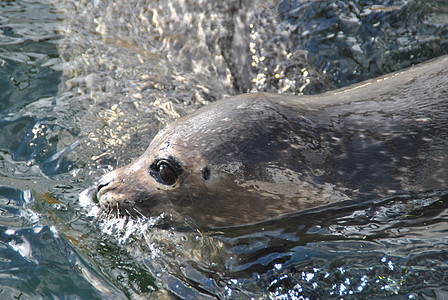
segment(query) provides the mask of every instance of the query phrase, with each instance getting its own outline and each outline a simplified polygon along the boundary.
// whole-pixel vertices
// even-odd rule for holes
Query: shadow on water
[[[168,216],[129,221],[100,214],[86,191],[105,171],[126,164],[142,152],[156,132],[167,123],[224,96],[250,91],[266,91],[296,94],[312,94],[380,75],[447,53],[447,5],[441,1],[171,1],[60,1],[48,2],[10,1],[0,3],[0,68],[0,261],[1,266],[0,295],[4,298],[135,298],[240,299],[261,298],[284,299],[444,299],[448,294],[447,192],[443,191],[404,195],[361,204],[346,204],[289,216],[258,224],[229,228],[200,228],[190,223],[175,227]]]

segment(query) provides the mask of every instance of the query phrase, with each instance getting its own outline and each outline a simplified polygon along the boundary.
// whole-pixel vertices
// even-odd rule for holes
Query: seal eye
[[[160,178],[163,183],[168,185],[172,185],[176,182],[177,176],[175,171],[172,166],[165,162],[160,162],[157,167],[158,173]]]
[[[163,159],[156,159],[150,166],[148,171],[150,175],[158,182],[165,185],[175,185],[183,171],[181,164],[175,158],[170,156],[170,157]]]

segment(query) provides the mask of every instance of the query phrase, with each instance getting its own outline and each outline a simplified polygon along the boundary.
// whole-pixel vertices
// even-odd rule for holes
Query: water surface
[[[426,299],[447,297],[448,276],[447,195],[445,190],[379,200],[362,207],[336,208],[292,216],[261,224],[216,230],[197,227],[190,223],[172,228],[167,215],[129,223],[99,214],[88,195],[88,189],[106,171],[128,163],[142,152],[156,132],[166,124],[210,102],[238,93],[264,91],[292,94],[312,94],[361,81],[447,53],[447,5],[442,1],[230,1],[59,1],[10,1],[0,4],[0,178],[1,298],[133,298],[143,295],[154,299],[171,295],[193,299],[245,299],[256,298],[291,299],[369,299],[373,298]]]

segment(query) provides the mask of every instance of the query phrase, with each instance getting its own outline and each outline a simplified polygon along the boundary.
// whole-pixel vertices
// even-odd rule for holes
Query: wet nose
[[[101,195],[105,193],[109,190],[113,189],[114,183],[116,183],[117,179],[116,171],[113,171],[103,176],[99,181],[97,185],[97,189],[96,190],[97,194]]]
[[[101,178],[97,185],[97,186],[96,190],[97,194],[104,194],[104,193],[108,186],[110,186],[114,181],[114,179],[111,179],[103,177],[104,178]]]
[[[114,171],[107,174],[100,179],[97,185],[96,190],[96,198],[100,205],[100,206],[105,207],[109,207],[117,201],[116,196],[112,195],[114,194],[113,190],[117,189],[118,186],[117,181],[117,177],[115,171]]]
[[[128,193],[122,189],[126,189],[122,172],[122,169],[118,169],[111,172],[102,177],[97,184],[96,197],[99,204],[102,209],[115,211],[121,215],[127,215],[131,216],[133,213],[133,202],[128,199]]]

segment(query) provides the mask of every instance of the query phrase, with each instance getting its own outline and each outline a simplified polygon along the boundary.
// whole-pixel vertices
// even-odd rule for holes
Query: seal
[[[212,227],[228,226],[259,222],[287,214],[348,201],[357,204],[367,200],[442,188],[446,188],[448,177],[448,55],[412,68],[348,87],[314,96],[285,96],[273,94],[243,94],[215,102],[169,125],[156,136],[142,155],[132,163],[105,175],[98,183],[97,198],[103,209],[118,209],[121,214],[155,216],[164,212],[179,220],[188,217],[200,224]]]

